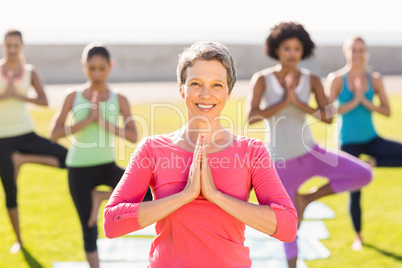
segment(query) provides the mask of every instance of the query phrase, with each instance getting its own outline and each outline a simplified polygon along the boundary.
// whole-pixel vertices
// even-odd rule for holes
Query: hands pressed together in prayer
[[[288,104],[294,104],[297,102],[297,98],[295,90],[297,85],[296,84],[295,73],[291,72],[284,77],[284,83],[286,91],[285,94],[285,100],[287,103]]]
[[[13,78],[14,74],[13,71],[8,71],[10,72],[7,72],[8,83],[6,87],[4,92],[0,95],[0,99],[4,99],[13,98],[19,99],[20,97],[20,95],[15,88]]]
[[[212,203],[214,203],[214,199],[219,191],[217,189],[214,183],[208,161],[206,149],[204,145],[205,139],[205,134],[199,134],[194,152],[193,160],[190,169],[189,175],[185,189],[182,191],[187,194],[188,194],[191,201],[195,199],[200,195]]]

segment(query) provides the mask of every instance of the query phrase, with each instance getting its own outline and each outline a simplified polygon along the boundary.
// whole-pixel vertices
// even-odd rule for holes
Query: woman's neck
[[[106,83],[102,83],[100,84],[88,82],[87,84],[87,88],[93,91],[103,92],[104,91],[108,91],[108,85]]]
[[[297,66],[285,66],[281,64],[279,64],[275,66],[275,71],[278,73],[285,75],[289,73],[295,72],[299,71],[298,70]]]
[[[7,67],[11,69],[12,68],[19,68],[21,66],[21,62],[20,59],[16,58],[17,59],[13,59],[5,57],[0,60],[0,62],[2,65]]]
[[[204,144],[213,151],[220,151],[222,146],[227,147],[227,144],[231,138],[231,134],[226,130],[222,126],[218,119],[217,122],[195,122],[189,123],[189,122],[180,129],[180,139],[192,147],[196,145],[199,134],[205,134]]]
[[[349,64],[345,66],[345,69],[347,73],[354,75],[360,75],[366,72],[365,68],[363,66],[359,65],[357,65]]]

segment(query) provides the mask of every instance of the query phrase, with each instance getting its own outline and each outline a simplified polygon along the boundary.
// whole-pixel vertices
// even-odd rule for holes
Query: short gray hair
[[[183,53],[179,54],[179,57],[177,69],[177,80],[180,85],[185,83],[186,79],[186,71],[188,67],[191,67],[196,60],[205,60],[207,61],[216,60],[223,64],[227,71],[227,81],[229,89],[229,95],[233,88],[236,81],[236,72],[235,62],[232,56],[231,56],[227,47],[221,43],[217,42],[205,41],[199,41],[184,50]]]

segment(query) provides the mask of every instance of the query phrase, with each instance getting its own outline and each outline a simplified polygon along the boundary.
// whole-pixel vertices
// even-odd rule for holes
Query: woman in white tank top
[[[18,175],[19,167],[25,162],[36,163],[58,167],[64,167],[64,163],[67,151],[65,148],[44,138],[39,136],[34,133],[34,126],[25,103],[31,103],[43,106],[47,106],[47,99],[41,82],[33,66],[25,63],[22,56],[23,41],[21,32],[14,30],[10,30],[5,34],[3,46],[4,56],[0,61],[0,175],[4,188],[8,212],[17,241],[11,248],[9,252],[17,252],[22,246],[22,241],[20,233],[18,209],[17,204],[17,187],[16,180]],[[27,93],[31,87],[35,90],[36,96],[31,98]]]
[[[297,67],[301,60],[312,56],[315,46],[309,35],[302,25],[292,22],[283,22],[273,27],[266,41],[266,52],[268,56],[279,62],[276,66],[256,72],[251,80],[250,90],[246,106],[246,117],[251,124],[262,120],[267,124],[266,137],[270,153],[282,182],[298,212],[299,225],[302,219],[304,210],[309,203],[324,196],[352,189],[358,189],[370,182],[372,177],[370,166],[348,154],[322,147],[316,144],[311,133],[307,117],[312,116],[328,124],[332,123],[331,112],[331,107],[323,89],[320,78],[306,70]],[[328,177],[329,182],[323,186],[311,191],[307,194],[298,194],[298,189],[305,181],[314,176]],[[285,251],[289,267],[296,267],[298,250],[297,239],[290,243],[285,243]],[[309,102],[310,93],[314,94],[317,107],[312,107]]]

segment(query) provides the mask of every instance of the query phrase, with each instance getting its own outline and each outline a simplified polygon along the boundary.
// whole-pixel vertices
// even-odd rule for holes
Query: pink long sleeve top
[[[200,195],[197,199],[181,207],[166,217],[157,222],[155,226],[157,236],[152,243],[149,255],[149,267],[251,267],[251,260],[249,256],[249,248],[244,245],[245,237],[245,224],[236,219],[217,206],[208,201]],[[109,238],[115,238],[143,228],[138,223],[138,209],[149,185],[152,190],[154,199],[160,199],[182,191],[185,187],[194,153],[186,151],[175,144],[164,134],[143,139],[132,155],[124,175],[113,192],[104,210],[104,233]],[[267,150],[260,140],[238,136],[228,148],[208,155],[208,160],[215,185],[221,192],[244,201],[248,201],[253,188],[260,205],[270,206],[275,212],[277,223],[277,230],[272,236],[287,243],[294,240],[297,229],[297,215],[291,201],[280,180]]]

